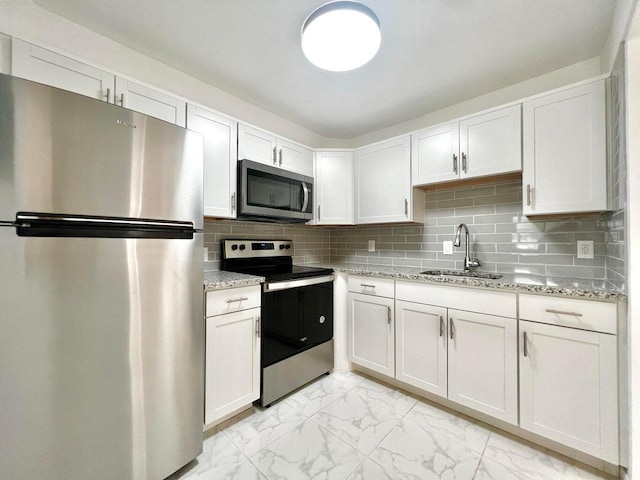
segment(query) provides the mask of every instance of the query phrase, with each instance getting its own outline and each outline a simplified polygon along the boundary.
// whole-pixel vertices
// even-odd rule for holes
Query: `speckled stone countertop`
[[[315,265],[332,268],[336,271],[356,275],[403,280],[420,281],[427,283],[457,285],[506,290],[525,293],[535,293],[557,295],[576,298],[612,301],[626,301],[626,294],[619,292],[604,280],[600,280],[548,277],[524,274],[505,274],[499,279],[468,277],[421,275],[421,271],[427,270],[426,268],[398,267],[362,264],[330,263]]]
[[[204,271],[204,291],[210,291],[238,287],[258,285],[265,281],[264,277],[248,275],[244,274],[226,271]]]

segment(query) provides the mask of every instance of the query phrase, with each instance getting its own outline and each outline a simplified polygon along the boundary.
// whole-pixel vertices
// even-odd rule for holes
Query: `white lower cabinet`
[[[607,330],[615,321],[615,304],[573,300],[565,306],[557,299],[548,299],[553,302],[534,321],[520,319],[520,407],[521,427],[532,432],[617,465],[619,455],[618,434],[617,338],[615,334],[592,330],[585,325],[592,322],[589,316],[609,306],[610,315],[600,317],[600,325]],[[535,305],[545,298],[522,295],[521,316],[531,319]]]
[[[396,300],[396,379],[443,397],[447,397],[447,308],[438,307],[416,303]]]
[[[517,319],[449,309],[448,380],[448,399],[512,424],[518,424]]]
[[[205,404],[204,426],[210,426],[226,416],[250,404],[260,396],[260,301],[259,286],[207,292],[207,316],[212,310],[232,312],[206,317]]]

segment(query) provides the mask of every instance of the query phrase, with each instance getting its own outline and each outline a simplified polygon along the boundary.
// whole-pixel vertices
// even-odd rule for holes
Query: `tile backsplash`
[[[609,214],[574,217],[530,219],[522,215],[522,185],[520,181],[469,187],[450,188],[426,192],[425,225],[354,226],[333,228],[331,232],[331,260],[335,261],[445,269],[463,269],[464,239],[452,255],[444,255],[442,241],[453,241],[458,223],[468,224],[471,258],[476,257],[483,263],[479,270],[492,272],[519,273],[601,279],[606,279],[607,234]],[[577,240],[594,240],[595,259],[577,259]],[[376,240],[376,252],[367,252],[367,240]]]

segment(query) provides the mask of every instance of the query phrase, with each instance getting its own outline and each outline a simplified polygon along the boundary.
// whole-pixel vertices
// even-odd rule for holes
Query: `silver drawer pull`
[[[443,337],[444,333],[444,321],[443,316],[440,316],[440,333],[439,331],[440,337]]]
[[[584,315],[583,314],[575,312],[562,311],[551,309],[546,309],[547,314],[548,313],[565,315],[572,316],[581,317]]]
[[[226,300],[227,304],[228,304],[245,301],[248,300],[248,297],[241,297],[241,298]]]
[[[527,339],[527,332],[525,331],[523,335],[523,353],[524,357],[526,357],[528,356]]]
[[[375,285],[367,284],[361,284],[362,287],[367,288],[374,288],[375,290]]]

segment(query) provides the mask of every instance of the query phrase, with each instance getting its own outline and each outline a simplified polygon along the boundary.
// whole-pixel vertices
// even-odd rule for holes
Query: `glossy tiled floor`
[[[305,387],[266,409],[253,408],[222,424],[204,441],[204,452],[192,463],[172,476],[169,480],[262,480],[269,479],[384,480],[388,479],[509,480],[610,479],[610,477],[517,439],[491,427],[350,372],[336,372]]]

